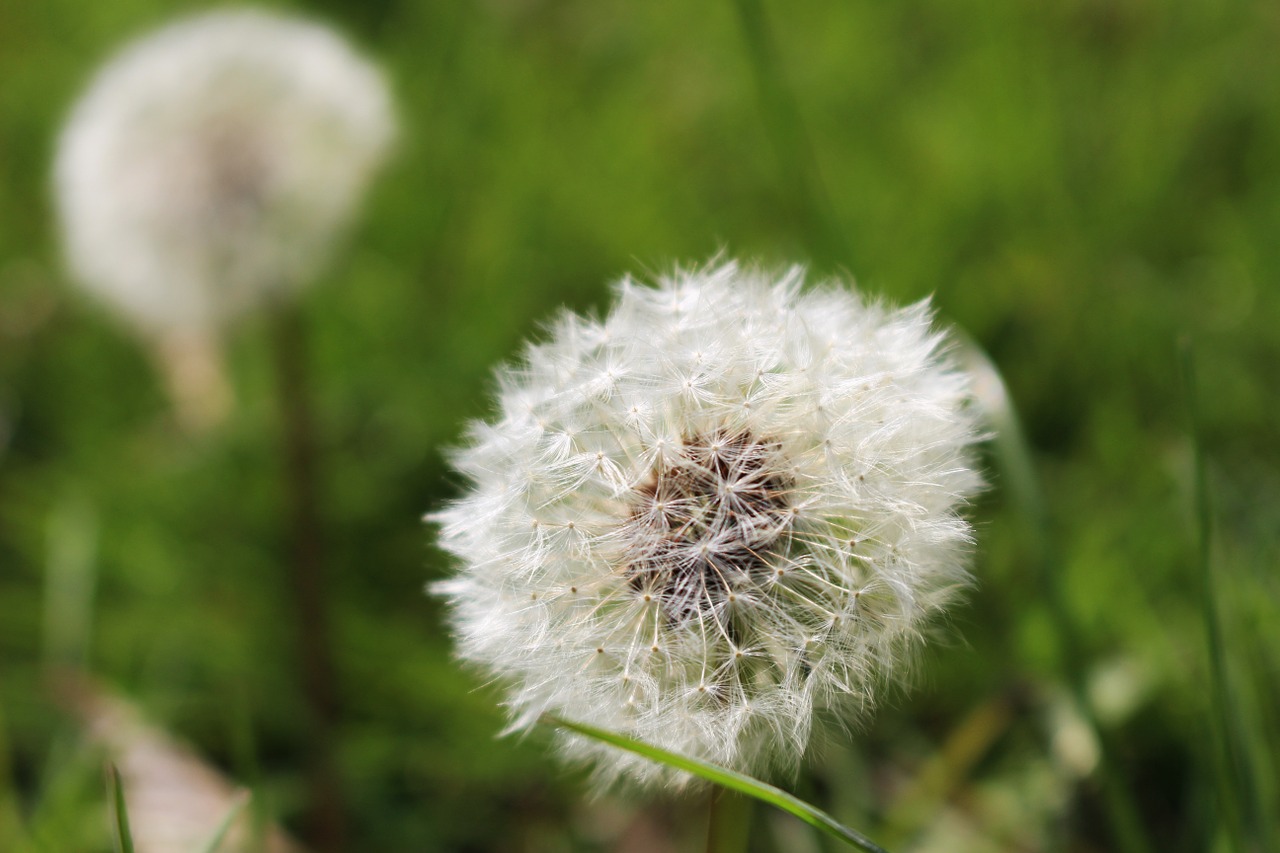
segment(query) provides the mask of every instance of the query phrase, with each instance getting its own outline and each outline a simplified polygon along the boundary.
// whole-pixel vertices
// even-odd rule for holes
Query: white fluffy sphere
[[[319,271],[395,133],[390,99],[380,72],[325,26],[264,11],[214,11],[175,23],[130,44],[101,70],[72,111],[59,142],[55,166],[55,187],[69,261],[78,281],[138,325],[159,330],[214,327],[256,303],[304,284]]]
[[[971,528],[958,512],[982,484],[972,457],[976,434],[967,376],[951,363],[926,303],[892,310],[836,284],[805,290],[798,268],[775,276],[729,265],[675,274],[653,288],[622,280],[614,308],[602,322],[567,314],[554,323],[548,342],[530,346],[522,362],[499,371],[498,416],[472,427],[453,464],[470,481],[462,496],[431,518],[441,525],[440,543],[463,565],[459,575],[434,587],[448,599],[460,655],[508,684],[514,730],[530,727],[547,711],[746,772],[795,767],[809,740],[815,708],[855,713],[871,704],[875,687],[895,674],[926,623],[966,582]],[[595,760],[602,780],[687,781],[654,764],[577,736],[564,738],[570,756]]]

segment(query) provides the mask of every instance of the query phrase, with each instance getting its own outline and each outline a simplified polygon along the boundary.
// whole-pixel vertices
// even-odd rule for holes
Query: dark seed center
[[[728,605],[732,591],[756,584],[772,572],[768,560],[789,533],[792,517],[787,499],[793,483],[779,471],[779,447],[776,442],[759,440],[746,433],[719,432],[686,438],[677,456],[654,470],[649,480],[636,490],[628,530],[628,577],[633,588],[657,599],[669,623],[680,624],[717,612]]]

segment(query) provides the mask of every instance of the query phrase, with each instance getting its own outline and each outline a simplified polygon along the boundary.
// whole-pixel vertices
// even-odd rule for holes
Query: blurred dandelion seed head
[[[318,24],[254,9],[211,12],[172,24],[129,45],[100,71],[71,113],[60,138],[55,166],[55,186],[70,266],[81,283],[144,329],[213,328],[261,301],[304,284],[319,271],[395,133],[389,93],[378,70],[356,54],[337,34]]]
[[[966,582],[970,529],[958,510],[982,485],[971,455],[976,437],[968,377],[951,363],[926,303],[895,310],[863,299],[837,283],[806,290],[801,269],[771,274],[728,265],[676,273],[651,288],[623,279],[612,312],[601,321],[565,314],[554,323],[547,342],[529,346],[521,363],[499,370],[498,416],[473,425],[453,464],[470,482],[462,497],[429,518],[441,526],[441,544],[463,564],[459,575],[433,587],[449,600],[460,656],[493,671],[508,685],[513,730],[527,729],[547,711],[746,772],[795,767],[810,738],[814,709],[857,711],[871,706],[876,687],[898,675],[927,622]],[[601,780],[688,781],[666,769],[582,738],[565,736],[569,756],[594,761]]]

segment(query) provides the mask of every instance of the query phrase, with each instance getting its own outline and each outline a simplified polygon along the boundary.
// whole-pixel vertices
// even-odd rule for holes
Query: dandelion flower
[[[345,225],[394,134],[389,95],[379,72],[325,26],[263,11],[215,11],[172,24],[128,46],[100,71],[71,113],[60,138],[55,162],[55,188],[70,265],[80,283],[144,329],[208,329],[275,295],[299,287],[318,273],[333,241]]]
[[[463,564],[460,574],[433,587],[448,600],[461,658],[486,668],[508,686],[513,731],[526,729],[548,712],[625,734],[674,751],[750,773],[794,768],[809,741],[816,710],[847,721],[871,705],[877,688],[902,673],[905,659],[931,618],[966,583],[970,528],[958,511],[981,484],[971,456],[976,437],[967,376],[951,363],[927,302],[893,310],[835,283],[805,290],[799,268],[775,276],[729,265],[674,274],[650,288],[626,278],[616,286],[616,307],[601,321],[566,314],[553,324],[548,341],[529,346],[521,362],[498,372],[498,416],[473,426],[453,462],[470,483],[462,496],[430,518],[441,526],[440,542]],[[685,782],[681,775],[586,739],[564,736],[569,756],[594,762],[602,781]]]

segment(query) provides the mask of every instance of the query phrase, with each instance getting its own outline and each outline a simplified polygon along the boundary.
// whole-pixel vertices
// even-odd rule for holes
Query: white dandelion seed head
[[[496,674],[507,685],[514,730],[526,729],[547,711],[749,773],[794,768],[810,738],[815,709],[855,714],[871,705],[876,688],[895,676],[932,615],[966,584],[970,528],[958,511],[982,485],[971,454],[977,440],[968,379],[950,360],[926,302],[895,310],[859,296],[837,283],[804,290],[800,268],[774,275],[727,265],[673,274],[650,288],[625,279],[616,286],[616,307],[601,321],[565,314],[552,326],[549,341],[528,347],[522,362],[499,371],[498,415],[472,427],[453,464],[470,482],[462,497],[430,518],[441,526],[440,542],[463,565],[459,575],[434,587],[448,599],[460,656]],[[658,765],[582,738],[564,738],[570,757],[594,760],[601,780],[688,781]]]
[[[71,113],[60,137],[55,165],[55,188],[69,263],[78,282],[139,325],[151,329],[212,328],[261,301],[304,284],[320,270],[335,237],[342,231],[395,133],[392,106],[382,75],[334,32],[319,24],[261,10],[214,11],[171,24],[127,46],[99,72]]]

